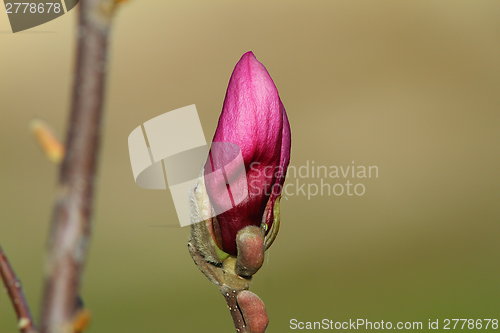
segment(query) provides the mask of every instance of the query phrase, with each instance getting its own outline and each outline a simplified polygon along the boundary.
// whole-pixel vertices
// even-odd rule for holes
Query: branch
[[[241,310],[238,306],[237,297],[242,290],[233,289],[225,285],[219,288],[220,291],[223,295],[227,304],[229,310],[232,317],[236,332],[247,333],[247,329],[245,325],[245,321],[242,314]]]
[[[262,264],[263,250],[264,241],[262,233],[255,227],[246,227],[238,232],[237,239],[237,245],[240,252],[237,258],[230,256],[222,262],[222,267],[216,265],[206,260],[204,255],[199,250],[199,244],[192,239],[188,243],[189,251],[195,263],[208,279],[217,286],[224,297],[233,320],[236,332],[241,333],[264,333],[268,325],[269,320],[264,304],[260,298],[252,292],[248,291],[252,278],[251,276],[241,276],[237,272],[256,272]],[[252,233],[252,230],[258,232]],[[199,224],[203,226],[207,224]]]
[[[18,327],[21,333],[36,333],[37,329],[35,325],[27,302],[22,289],[20,280],[17,278],[0,245],[0,274],[17,316],[18,322]]]
[[[66,141],[66,153],[60,170],[57,199],[55,205],[49,239],[47,264],[42,308],[41,333],[53,333],[65,331],[71,331],[70,327],[78,308],[78,293],[90,238],[94,182],[98,155],[104,94],[108,38],[114,6],[114,0],[86,0],[79,3],[79,15],[76,65],[71,110]]]

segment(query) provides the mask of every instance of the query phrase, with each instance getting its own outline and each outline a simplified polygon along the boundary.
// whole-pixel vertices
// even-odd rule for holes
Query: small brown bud
[[[238,275],[247,277],[255,274],[259,270],[263,263],[264,259],[264,235],[261,229],[255,226],[247,226],[239,231],[236,238],[237,250],[238,252],[235,270]]]
[[[261,299],[254,293],[247,290],[244,290],[239,293],[237,297],[237,301],[241,311],[247,327],[247,333],[264,333],[268,325],[269,319],[266,311],[265,306]]]

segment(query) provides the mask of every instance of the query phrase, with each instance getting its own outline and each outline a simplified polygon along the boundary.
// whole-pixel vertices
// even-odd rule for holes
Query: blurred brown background
[[[190,104],[196,104],[208,142],[212,139],[231,71],[243,53],[251,49],[269,71],[278,88],[292,126],[292,165],[299,167],[309,161],[324,166],[377,165],[380,177],[352,182],[366,185],[364,196],[290,196],[282,202],[282,229],[251,289],[264,300],[271,321],[267,332],[288,332],[290,319],[302,321],[365,319],[372,321],[423,321],[451,318],[499,318],[500,302],[500,207],[500,130],[500,1],[132,1],[123,6],[116,17],[111,48],[104,134],[101,157],[92,244],[82,292],[83,300],[94,316],[89,332],[232,332],[232,321],[221,295],[196,268],[187,251],[188,228],[180,228],[169,192],[145,190],[135,186],[128,156],[127,137],[136,126],[160,114]],[[72,78],[76,11],[25,32],[11,34],[6,13],[0,13],[0,157],[0,241],[23,282],[29,302],[38,318],[45,243],[52,207],[57,168],[45,159],[29,133],[28,123],[35,116],[44,117],[64,136]],[[0,297],[0,332],[16,332],[15,315],[3,291]],[[307,184],[321,182],[317,178],[300,180]],[[346,180],[326,179],[332,185]]]

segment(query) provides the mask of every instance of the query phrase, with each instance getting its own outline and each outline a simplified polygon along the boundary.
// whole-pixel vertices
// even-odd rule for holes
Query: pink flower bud
[[[273,222],[273,207],[276,199],[280,196],[290,158],[291,136],[290,127],[284,106],[281,101],[276,87],[265,67],[257,60],[252,52],[246,52],[236,66],[230,79],[222,111],[213,142],[221,144],[212,144],[210,155],[205,166],[205,182],[210,201],[217,216],[212,230],[218,233],[214,238],[223,251],[236,256],[236,236],[239,230],[249,225],[260,226],[264,222],[269,230]]]

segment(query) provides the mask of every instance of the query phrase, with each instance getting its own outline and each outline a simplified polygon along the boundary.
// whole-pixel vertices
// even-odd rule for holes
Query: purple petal
[[[231,254],[236,254],[236,235],[239,230],[249,225],[259,226],[261,221],[274,184],[283,184],[290,156],[290,129],[286,113],[275,86],[267,70],[255,57],[251,51],[242,56],[234,70],[229,83],[222,111],[213,142],[230,143],[239,147],[246,172],[246,179],[242,177],[241,172],[234,172],[238,168],[233,165],[226,168],[234,153],[221,149],[215,149],[212,145],[210,157],[205,166],[205,177],[208,194],[217,214],[217,219],[221,232],[223,250]],[[249,195],[239,203],[233,197],[235,188],[241,190],[245,184]],[[206,175],[217,170],[224,171],[217,177],[210,177]],[[276,193],[271,196],[273,202],[282,190],[275,190]],[[234,207],[227,211],[228,202]]]

